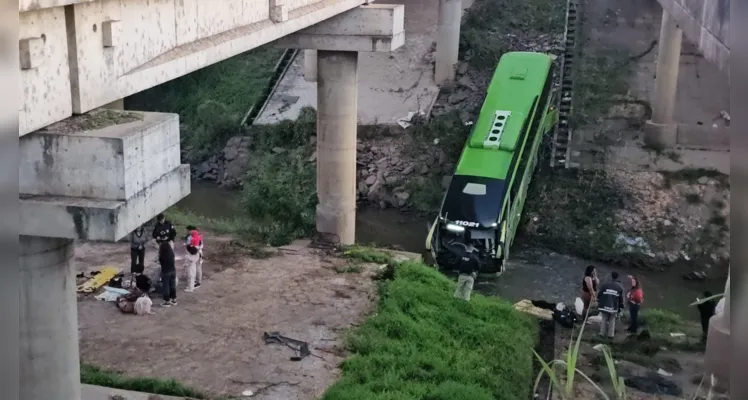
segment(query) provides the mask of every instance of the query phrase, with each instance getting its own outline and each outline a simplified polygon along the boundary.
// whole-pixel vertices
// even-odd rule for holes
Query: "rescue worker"
[[[171,222],[166,220],[164,214],[157,214],[157,221],[154,227],[152,236],[156,241],[159,245],[163,242],[169,242],[170,246],[174,249],[174,241],[177,235],[177,232]]]
[[[458,256],[458,267],[459,273],[456,290],[453,297],[469,301],[476,277],[480,269],[480,260],[477,253],[477,249],[472,244],[470,231],[466,230],[464,234],[464,243],[458,243],[453,246],[452,251]]]
[[[615,322],[619,313],[623,311],[624,303],[624,289],[620,282],[618,273],[614,271],[611,274],[610,279],[601,286],[597,295],[598,303],[598,308],[602,317],[600,329],[600,335],[612,339],[615,335]]]

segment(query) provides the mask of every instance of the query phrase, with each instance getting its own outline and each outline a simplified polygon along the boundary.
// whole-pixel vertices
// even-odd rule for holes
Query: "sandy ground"
[[[439,92],[433,78],[433,60],[435,48],[438,7],[433,0],[391,0],[377,3],[405,4],[405,19],[406,41],[402,47],[391,53],[359,53],[358,74],[358,113],[360,125],[394,125],[398,119],[406,117],[409,112],[429,112]],[[316,108],[317,96],[317,84],[304,80],[303,53],[298,56],[282,79],[263,112],[256,120],[256,124],[272,124],[284,119],[295,119],[302,108],[310,106]],[[467,9],[473,1],[465,1],[463,5]]]
[[[212,393],[235,396],[248,389],[260,393],[254,398],[287,400],[316,398],[336,379],[339,373],[337,366],[343,359],[341,336],[346,328],[358,323],[371,309],[376,293],[369,271],[337,274],[334,266],[345,264],[343,260],[326,257],[321,251],[300,245],[279,250],[272,258],[252,259],[243,248],[230,244],[229,239],[206,236],[204,285],[193,293],[183,293],[184,280],[180,280],[179,305],[171,308],[159,308],[159,299],[154,298],[155,315],[142,317],[121,314],[112,303],[105,303],[89,297],[79,299],[80,348],[82,361],[122,372],[130,376],[173,378],[189,386]],[[129,271],[129,249],[126,243],[81,243],[76,250],[76,261],[80,272],[89,272],[105,265],[114,265]],[[309,342],[312,355],[299,362],[289,361],[294,350],[278,345],[265,345],[262,336],[265,331],[277,331],[292,338]],[[155,268],[156,250],[149,248],[146,257],[147,268]],[[263,386],[279,382],[284,383],[262,391]]]

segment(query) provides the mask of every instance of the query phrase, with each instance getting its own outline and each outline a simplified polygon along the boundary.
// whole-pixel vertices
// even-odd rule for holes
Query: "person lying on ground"
[[[620,312],[622,312],[624,305],[624,291],[623,287],[619,281],[619,274],[615,271],[611,273],[610,279],[601,286],[597,295],[598,303],[598,307],[601,317],[600,336],[606,336],[611,339],[615,337],[615,321]]]

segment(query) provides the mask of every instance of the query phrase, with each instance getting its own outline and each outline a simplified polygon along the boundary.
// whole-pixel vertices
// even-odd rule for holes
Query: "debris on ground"
[[[289,359],[292,361],[300,361],[311,354],[309,347],[307,342],[302,341],[290,338],[282,335],[278,332],[264,332],[263,337],[266,344],[282,344],[294,350],[296,354]]]

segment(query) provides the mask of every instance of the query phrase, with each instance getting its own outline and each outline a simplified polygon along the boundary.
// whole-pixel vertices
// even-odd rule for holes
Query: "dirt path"
[[[360,320],[370,311],[376,293],[369,272],[337,274],[334,269],[345,261],[324,256],[318,251],[301,245],[265,259],[253,259],[242,249],[223,238],[210,240],[209,235],[206,241],[203,287],[193,293],[183,293],[184,281],[180,281],[179,305],[168,309],[158,307],[159,301],[154,297],[154,316],[140,317],[121,314],[112,303],[104,303],[89,297],[79,300],[81,361],[123,372],[129,376],[173,378],[188,386],[215,394],[236,395],[247,389],[256,391],[264,385],[249,382],[289,382],[262,391],[255,399],[311,399],[320,395],[339,375],[338,365],[343,359],[341,336],[344,330]],[[127,244],[83,243],[76,250],[76,261],[80,272],[95,270],[106,264],[129,270],[129,251]],[[294,350],[276,345],[265,345],[262,336],[264,331],[279,331],[286,336],[309,342],[313,355],[299,362],[289,361]],[[145,259],[149,269],[155,268],[156,249],[149,249]]]

